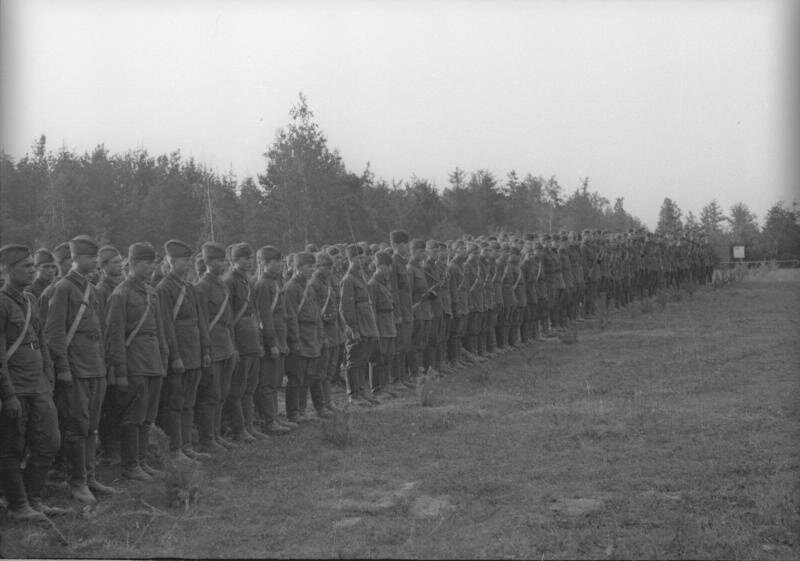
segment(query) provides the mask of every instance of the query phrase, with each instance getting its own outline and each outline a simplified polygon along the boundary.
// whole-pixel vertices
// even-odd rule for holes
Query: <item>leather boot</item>
[[[309,389],[311,397],[313,407],[318,411],[325,409],[325,404],[323,386],[323,382],[320,380],[313,380],[309,385]]]
[[[71,486],[76,487],[85,486],[87,478],[86,459],[86,438],[82,437],[72,436],[65,442],[67,457],[70,464],[69,481]]]
[[[152,477],[142,470],[139,464],[139,426],[131,424],[123,424],[120,428],[120,436],[121,472],[122,476],[128,479],[147,482],[153,481]]]
[[[87,486],[94,495],[112,495],[118,493],[117,489],[101,484],[96,478],[96,463],[97,433],[90,433],[85,442],[86,460]]]
[[[332,405],[331,388],[330,382],[326,377],[321,383],[322,399],[324,408],[330,410],[332,409]]]
[[[299,412],[299,388],[295,386],[287,386],[285,389],[285,400],[287,420],[295,423]]]
[[[147,454],[149,442],[149,436],[150,426],[148,423],[144,423],[138,426],[138,439],[139,465],[143,471],[153,478],[163,478],[167,475],[162,471],[154,468],[147,463]]]
[[[20,508],[8,508],[7,515],[10,520],[14,522],[47,522],[48,520],[45,514],[33,509],[26,500]]]

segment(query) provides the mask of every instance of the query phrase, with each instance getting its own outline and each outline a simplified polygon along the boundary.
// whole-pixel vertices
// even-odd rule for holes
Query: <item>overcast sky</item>
[[[224,172],[231,168],[240,179],[265,170],[264,153],[301,91],[305,93],[318,122],[351,171],[361,172],[368,160],[377,176],[389,180],[419,176],[446,187],[448,173],[458,166],[466,170],[488,169],[502,179],[509,170],[555,177],[571,192],[586,175],[605,198],[624,197],[626,209],[654,228],[662,198],[672,197],[684,212],[695,212],[715,197],[725,209],[737,201],[745,201],[760,218],[775,201],[797,199],[790,168],[797,146],[789,134],[794,80],[790,78],[790,27],[797,22],[791,0],[755,1],[425,2],[103,1],[2,1],[2,145],[14,159],[21,157],[40,134],[46,133],[51,150],[64,145],[82,153],[103,142],[113,153],[144,146],[152,155],[178,150]]]

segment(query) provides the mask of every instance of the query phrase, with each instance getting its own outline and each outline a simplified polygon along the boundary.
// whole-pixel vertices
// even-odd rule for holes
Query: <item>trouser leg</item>
[[[162,392],[157,419],[157,424],[166,434],[170,438],[170,451],[176,451],[181,449],[183,445],[181,426],[181,418],[184,401],[184,374],[175,372],[170,369],[163,381],[162,386]]]

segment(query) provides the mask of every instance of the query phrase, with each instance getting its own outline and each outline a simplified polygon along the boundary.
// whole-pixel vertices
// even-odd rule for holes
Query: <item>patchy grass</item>
[[[437,407],[424,407],[420,396],[411,395],[380,407],[351,412],[346,447],[330,446],[313,425],[230,453],[207,463],[208,478],[199,491],[203,499],[170,509],[162,484],[114,482],[127,491],[79,514],[55,521],[69,543],[61,546],[55,533],[47,527],[10,525],[0,513],[1,553],[14,557],[334,557],[713,558],[797,559],[800,555],[800,400],[798,395],[800,279],[783,271],[764,272],[716,290],[694,289],[642,313],[639,303],[611,315],[611,324],[585,324],[576,343],[568,346],[556,341],[534,343],[436,382]],[[60,490],[49,499],[58,505],[69,502]],[[111,480],[114,471],[104,471],[100,479]]]

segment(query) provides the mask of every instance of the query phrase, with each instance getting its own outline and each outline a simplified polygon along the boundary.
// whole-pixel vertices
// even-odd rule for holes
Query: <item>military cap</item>
[[[430,239],[425,242],[425,249],[430,250],[436,249],[440,246],[437,240]]]
[[[543,234],[542,238],[540,238],[544,241],[550,241],[551,239],[551,235],[549,234]]]
[[[540,250],[544,248],[543,244],[539,241],[536,241],[534,244],[534,249],[536,249]]]
[[[229,248],[230,259],[247,258],[252,257],[253,253],[252,247],[247,243],[243,242],[241,243],[232,244]]]
[[[392,244],[407,243],[409,242],[409,237],[408,233],[404,230],[395,230],[390,232],[390,241]]]
[[[381,248],[378,243],[374,243],[369,245],[369,247],[371,254],[374,254],[381,250]]]
[[[280,251],[273,246],[267,245],[260,248],[257,253],[258,258],[263,262],[266,263],[270,261],[275,260],[281,259],[282,255]]]
[[[305,252],[316,254],[318,251],[319,253],[319,249],[315,244],[311,243],[307,243],[305,247]]]
[[[320,251],[315,254],[315,264],[318,266],[333,266],[333,259],[326,252]]]
[[[113,246],[107,245],[100,248],[98,252],[98,256],[100,264],[105,264],[115,257],[120,255],[119,250]]]
[[[305,265],[315,265],[315,258],[313,254],[308,252],[299,252],[294,255],[294,263],[296,268]]]
[[[99,247],[98,247],[97,243],[88,236],[84,235],[80,235],[75,237],[68,242],[69,244],[70,253],[73,259],[79,255],[92,256],[97,256]]]
[[[152,245],[148,242],[137,242],[129,246],[128,255],[129,262],[142,261],[155,261],[156,257],[156,252]]]
[[[192,248],[180,240],[173,239],[164,243],[164,250],[166,255],[171,258],[185,258],[193,256]]]
[[[345,256],[349,259],[353,258],[359,255],[363,254],[363,249],[360,245],[356,244],[348,244],[345,249]]]
[[[331,256],[335,256],[340,254],[340,249],[336,246],[331,246],[326,249],[327,253]]]
[[[527,233],[526,235],[525,233],[524,239],[527,241],[531,241],[535,240],[535,234],[531,233]]]
[[[29,248],[16,244],[11,244],[0,247],[0,265],[9,266],[13,266],[31,255]]]
[[[392,256],[387,250],[383,250],[375,253],[375,260],[377,265],[387,265],[392,266]]]
[[[203,244],[201,250],[202,256],[204,260],[215,259],[224,259],[226,256],[226,248],[222,244],[215,242],[207,242]]]
[[[44,248],[40,248],[33,254],[34,260],[34,264],[38,266],[39,265],[49,263],[54,263],[55,259],[54,255],[48,249]]]
[[[478,249],[478,245],[474,242],[470,242],[466,244],[466,249],[468,253],[477,253]]]
[[[459,239],[454,242],[453,243],[453,249],[459,249],[464,248],[466,247],[466,243],[463,239]]]
[[[426,247],[426,243],[424,240],[420,239],[415,239],[411,241],[411,249],[414,250],[421,249],[425,249]]]

